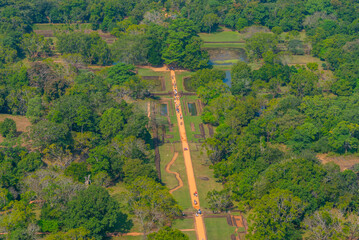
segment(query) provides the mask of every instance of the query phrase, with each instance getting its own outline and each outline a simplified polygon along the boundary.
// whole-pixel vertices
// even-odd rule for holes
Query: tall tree
[[[63,223],[67,229],[82,227],[86,228],[91,232],[90,236],[96,237],[96,239],[104,239],[106,232],[112,231],[127,232],[133,224],[127,220],[127,215],[122,213],[118,204],[109,194],[107,190],[98,186],[92,185],[80,192],[67,204],[67,208],[63,215]]]
[[[292,232],[291,232],[294,228],[294,221],[298,219],[303,213],[304,206],[300,198],[294,196],[290,191],[276,189],[269,192],[269,194],[265,195],[259,200],[254,204],[254,215],[252,216],[253,224],[250,230],[251,234],[249,234],[248,239],[259,239],[257,240],[266,239],[275,240],[284,239],[289,239]]]
[[[128,195],[128,203],[131,211],[141,224],[144,235],[146,235],[148,232],[156,227],[162,227],[171,222],[174,218],[180,214],[180,209],[173,197],[169,194],[168,190],[159,183],[155,182],[155,180],[144,177],[140,177],[135,180],[128,187],[129,192]]]

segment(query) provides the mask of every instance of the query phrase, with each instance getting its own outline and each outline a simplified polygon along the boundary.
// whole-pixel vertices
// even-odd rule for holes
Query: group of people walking
[[[181,120],[182,120],[182,111],[181,113],[180,107],[181,105],[179,96],[176,82],[174,77],[173,75],[171,76],[172,80],[173,87],[174,99],[176,109],[176,113],[179,114]],[[196,190],[193,194],[194,194],[194,205],[197,206],[198,204],[197,200],[198,198],[198,194]],[[196,216],[197,217],[202,214],[202,213],[200,209],[198,209],[195,214]],[[184,150],[188,150],[187,146],[186,148],[185,146]],[[180,125],[182,125],[182,121],[181,122],[180,120]]]

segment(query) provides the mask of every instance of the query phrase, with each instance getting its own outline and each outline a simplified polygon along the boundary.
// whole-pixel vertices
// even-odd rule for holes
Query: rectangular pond
[[[160,107],[160,115],[163,116],[168,116],[168,105],[166,104],[161,104]]]
[[[188,110],[191,116],[197,116],[197,112],[196,105],[195,103],[188,103]]]
[[[246,62],[248,61],[246,53],[244,49],[240,48],[209,48],[205,50],[207,50],[210,56],[210,64],[215,65],[232,65],[239,61],[243,61]]]

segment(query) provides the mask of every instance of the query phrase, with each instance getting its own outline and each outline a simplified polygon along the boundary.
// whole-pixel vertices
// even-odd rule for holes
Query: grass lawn
[[[183,82],[183,78],[190,76],[194,73],[193,72],[183,71],[179,72],[177,72],[176,75],[176,79],[178,91],[180,91],[187,92],[184,87]]]
[[[175,162],[171,166],[170,170],[179,173],[184,185],[183,187],[173,192],[173,196],[178,202],[182,209],[183,210],[188,210],[192,209],[190,196],[189,194],[188,181],[185,168],[183,156],[182,145],[181,143],[167,143],[161,146],[160,145],[161,167],[161,172],[162,180],[169,189],[170,189],[178,185],[178,183],[174,175],[166,172],[164,167],[172,160],[173,154],[173,149],[179,153],[177,158]]]
[[[203,48],[245,48],[245,43],[204,43],[203,46]]]
[[[318,63],[318,66],[321,71],[322,68],[322,63],[326,63],[323,61],[322,61],[318,58],[314,57],[310,55],[293,55],[289,57],[289,65],[301,64],[305,64],[314,62]]]
[[[179,219],[175,220],[175,221],[172,226],[173,228],[180,229],[193,229],[195,228],[194,223],[194,219],[192,218],[188,219]]]
[[[232,64],[235,64],[239,62],[240,61],[242,60],[238,59],[228,59],[230,60],[215,61],[213,61],[214,63],[219,64],[230,64],[228,63]]]
[[[207,234],[207,238],[209,239],[213,239],[230,240],[231,238],[231,234],[234,234],[235,232],[236,227],[235,227],[228,225],[226,218],[205,218],[204,220],[206,228]]]
[[[230,70],[232,69],[232,65],[213,65],[214,70],[215,69],[218,69],[223,71]]]
[[[197,240],[196,232],[194,231],[190,231],[192,232],[182,232],[185,234],[189,237],[189,240]]]
[[[204,42],[230,42],[243,41],[243,35],[235,31],[223,31],[221,32],[216,32],[208,34],[209,33],[199,33],[199,35]]]
[[[172,86],[170,78],[170,72],[157,72],[147,68],[137,68],[139,77],[140,76],[163,76],[165,81],[165,92],[171,91],[172,90]],[[161,91],[155,91],[158,92],[163,92]]]
[[[208,192],[214,190],[222,190],[223,188],[221,184],[217,182],[213,174],[213,169],[210,169],[207,162],[207,158],[206,154],[205,149],[202,149],[202,144],[190,143],[191,155],[197,187],[200,200],[201,208],[210,212],[208,203],[206,199]]]
[[[91,30],[91,25],[93,24],[87,23],[83,23],[75,24],[77,23],[69,24],[52,24],[46,23],[44,24],[34,24],[33,29],[34,30],[67,30],[71,28],[71,29],[80,30]]]

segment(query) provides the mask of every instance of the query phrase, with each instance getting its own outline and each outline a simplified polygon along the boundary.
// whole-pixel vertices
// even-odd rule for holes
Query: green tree
[[[28,203],[28,199],[25,199],[20,201],[16,201],[16,200],[12,202],[10,208],[11,206],[12,210],[1,217],[0,226],[5,228],[5,229],[11,233],[11,232],[21,228],[21,229],[26,228],[29,224],[35,220],[35,215],[33,212],[33,205]]]
[[[118,178],[119,176],[123,174],[122,169],[124,159],[124,156],[119,155],[114,152],[110,147],[106,146],[102,146],[100,145],[91,150],[89,154],[89,158],[85,161],[91,165],[91,169],[90,170],[93,176],[99,173],[104,171],[114,179]]]
[[[110,108],[105,111],[101,117],[101,121],[100,121],[99,125],[102,135],[105,139],[109,139],[113,137],[118,134],[123,129],[125,122],[124,118],[123,113],[120,109]]]
[[[225,74],[223,71],[216,69],[202,69],[197,71],[191,76],[190,83],[192,89],[196,90],[201,86],[205,86],[210,83],[213,82],[221,81],[225,78]]]
[[[137,177],[148,177],[153,179],[157,179],[157,175],[154,168],[153,164],[145,163],[142,160],[138,159],[130,159],[126,160],[123,167],[124,177],[124,181],[128,183],[130,183],[134,181]]]
[[[144,177],[139,177],[131,183],[128,187],[128,204],[132,213],[140,223],[145,236],[151,228],[152,229],[155,227],[162,227],[169,223],[171,223],[174,218],[180,214],[180,209],[173,197],[169,194],[168,189],[164,187],[159,183],[152,179]]]
[[[169,27],[168,36],[165,41],[164,46],[162,52],[162,56],[164,63],[172,67],[176,67],[188,69],[193,70],[199,69],[208,66],[209,57],[207,52],[201,49],[203,42],[198,36],[198,28],[194,25],[192,21],[186,19],[180,18],[172,21]]]
[[[89,234],[97,239],[104,239],[106,232],[113,231],[125,232],[129,230],[133,223],[127,220],[127,216],[120,211],[119,205],[109,194],[107,190],[98,186],[92,185],[77,194],[72,200],[68,202],[66,211],[63,214],[63,223],[68,230],[75,228],[83,227],[91,232]]]
[[[0,210],[2,210],[6,207],[7,207],[11,200],[13,200],[13,198],[8,189],[4,188],[0,188]]]
[[[152,47],[156,47],[158,52],[159,51],[158,47],[151,45],[150,41],[145,34],[129,34],[127,35],[123,35],[111,45],[111,51],[115,62],[119,62],[128,64],[141,65],[147,64],[150,60],[148,55],[151,54],[152,58],[154,56]],[[150,59],[152,63],[155,59]],[[156,60],[159,61],[156,57]]]
[[[213,29],[215,29],[218,24],[220,20],[220,18],[214,13],[210,13],[205,15],[204,15],[202,19],[202,22],[204,26],[204,29],[207,29],[209,34],[212,30]]]
[[[252,72],[250,67],[244,62],[239,61],[241,62],[239,62],[232,66],[231,73],[232,81],[231,92],[234,94],[238,94],[245,95],[250,91],[252,82],[253,82],[252,77]]]
[[[52,51],[51,50],[51,43],[52,45],[51,39],[45,39],[43,35],[39,35],[33,32],[32,33],[24,34],[23,36],[22,43],[22,47],[25,51],[28,58],[33,61],[34,60],[40,57],[46,57],[50,55],[51,55]]]
[[[310,63],[307,63],[306,65],[308,69],[314,72],[318,70],[318,63],[314,62]]]
[[[283,29],[281,28],[282,27],[276,26],[271,29],[274,34],[279,35],[282,33],[283,33]]]
[[[304,206],[300,198],[294,196],[290,191],[284,190],[274,189],[269,192],[269,194],[264,195],[261,199],[256,201],[254,205],[254,215],[252,216],[253,224],[250,230],[251,234],[249,234],[248,239],[259,239],[257,240],[266,239],[289,239],[290,237],[291,231],[294,227],[294,222],[298,220],[303,213]]]
[[[181,240],[189,240],[189,238],[188,236],[177,229],[173,229],[168,227],[164,227],[157,232],[152,233],[147,236],[147,239],[150,240],[168,240],[172,239]]]
[[[81,240],[93,240],[96,238],[90,238],[91,232],[83,227],[78,227],[80,228],[70,229],[69,231],[65,232],[59,232],[50,234],[45,237],[46,240],[74,240],[72,239]]]
[[[329,140],[329,145],[339,152],[345,152],[345,154],[348,150],[352,151],[356,151],[359,145],[359,141],[357,137],[355,136],[358,136],[359,126],[358,124],[350,123],[346,121],[341,121],[328,133],[330,133]]]
[[[220,191],[212,190],[214,191],[209,191],[207,194],[207,198],[210,208],[213,212],[219,212],[228,211],[233,205],[229,191],[225,190]]]
[[[18,162],[17,167],[19,171],[27,172],[31,172],[36,170],[43,166],[43,163],[41,159],[41,154],[38,152],[31,152],[29,153],[25,155],[25,154],[21,156],[21,160]]]
[[[110,86],[117,85],[122,85],[126,82],[128,82],[131,77],[135,75],[134,69],[135,70],[134,66],[132,65],[121,63],[117,63],[117,64],[111,67],[107,70],[107,74],[106,81]]]
[[[252,57],[256,59],[262,58],[263,54],[268,51],[271,50],[275,51],[275,47],[277,43],[276,37],[274,34],[268,33],[255,33],[252,37],[248,38],[246,42],[246,47],[249,53],[250,57]]]
[[[307,95],[313,95],[316,93],[318,78],[318,76],[313,73],[313,72],[305,70],[301,70],[297,73],[293,75],[292,75],[290,79],[290,83],[291,91],[297,96],[302,98],[303,97]]]
[[[15,136],[17,130],[15,121],[13,119],[5,118],[5,120],[4,121],[0,123],[0,134],[4,137],[10,136],[11,137]]]
[[[248,20],[244,18],[239,18],[237,21],[236,25],[235,26],[236,30],[237,30],[239,31],[248,26]]]
[[[205,85],[207,86],[202,86],[197,89],[197,94],[205,104],[208,104],[211,100],[220,96],[223,94],[225,94],[229,93],[229,89],[227,85],[220,80],[216,80],[218,81],[212,81],[207,84]]]
[[[334,210],[330,211],[326,210],[320,210],[322,211],[317,211],[312,215],[305,218],[303,222],[305,227],[308,231],[308,237],[305,239],[346,239],[343,230],[344,220],[340,213]]]
[[[87,176],[88,172],[87,166],[86,163],[83,162],[79,163],[73,162],[65,169],[64,174],[71,177],[76,181],[83,182],[85,181],[85,176]]]
[[[69,130],[66,125],[54,123],[46,120],[42,120],[35,125],[31,126],[28,135],[31,140],[32,140],[31,144],[35,147],[39,147],[43,149],[52,144],[58,144],[61,146],[66,146],[68,145],[70,140],[69,135]]]
[[[333,92],[335,94],[339,96],[348,96],[352,95],[353,91],[353,85],[350,81],[343,79],[339,79],[339,80],[333,83],[331,87],[331,89]]]
[[[26,117],[30,119],[32,123],[36,123],[40,119],[44,112],[44,108],[42,104],[42,101],[40,96],[34,96],[36,97],[32,98],[29,100],[26,115]]]

